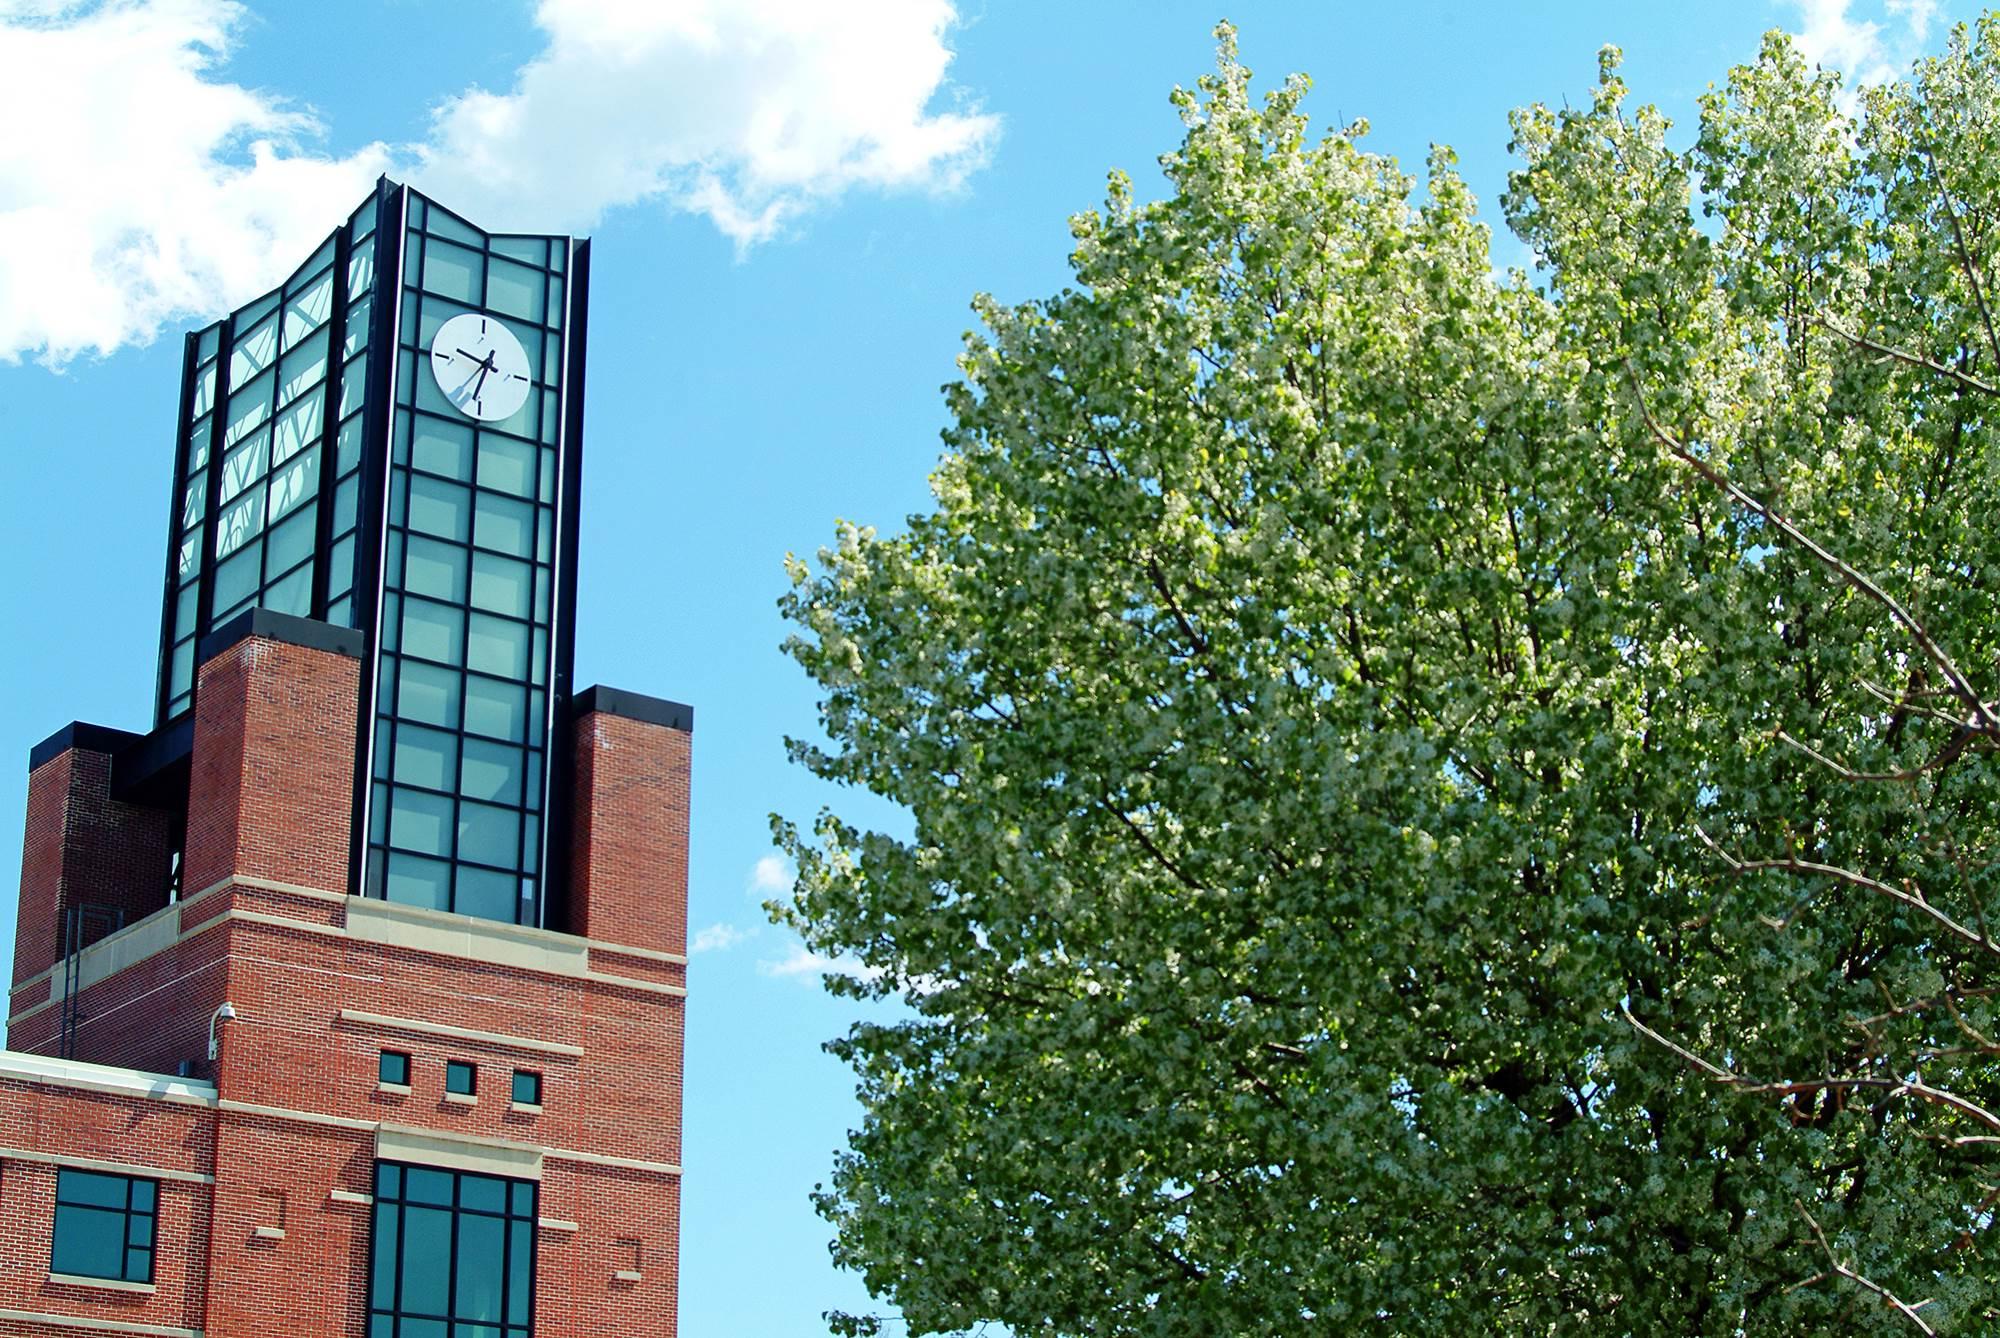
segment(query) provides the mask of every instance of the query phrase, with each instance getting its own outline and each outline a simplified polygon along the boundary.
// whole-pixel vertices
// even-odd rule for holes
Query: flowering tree
[[[815,566],[793,563],[791,651],[822,689],[826,743],[791,745],[804,766],[905,806],[911,834],[777,824],[801,875],[787,914],[814,947],[873,967],[831,988],[907,999],[905,1020],[858,1026],[831,1047],[857,1071],[865,1116],[818,1204],[838,1229],[834,1252],[923,1334],[976,1328],[1085,1335],[1433,1331],[1442,1322],[1616,1333],[1849,1332],[1878,1322],[1975,1332],[1992,1319],[1995,1031],[1983,904],[1997,807],[1988,748],[2000,558],[1988,409],[2000,356],[1984,314],[2000,199],[2000,29],[1990,23],[1853,119],[1780,38],[1706,102],[1696,146],[1675,152],[1657,113],[1627,111],[1613,53],[1588,109],[1520,112],[1509,219],[1547,265],[1544,285],[1492,276],[1487,233],[1443,149],[1421,189],[1350,127],[1309,140],[1296,78],[1255,106],[1225,27],[1218,73],[1176,98],[1189,129],[1152,204],[1115,177],[1105,210],[1076,218],[1075,289],[1015,308],[980,300],[930,511],[893,538],[847,525]]]

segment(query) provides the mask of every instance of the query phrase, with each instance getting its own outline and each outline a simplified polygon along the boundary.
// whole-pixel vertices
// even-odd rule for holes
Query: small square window
[[[472,1063],[463,1061],[446,1061],[446,1093],[469,1096],[476,1094],[476,1067]]]
[[[53,1273],[145,1284],[153,1282],[154,1231],[157,1212],[157,1182],[150,1180],[63,1168],[58,1171],[51,1265]]]
[[[380,1053],[378,1068],[378,1079],[380,1083],[392,1085],[405,1086],[410,1085],[410,1070],[411,1058],[407,1053],[385,1050]]]
[[[539,1073],[517,1070],[512,1074],[512,1101],[517,1104],[534,1105],[539,1106],[542,1102],[542,1078]]]

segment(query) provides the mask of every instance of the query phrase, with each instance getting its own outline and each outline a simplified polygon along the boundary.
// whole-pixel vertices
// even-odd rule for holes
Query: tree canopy
[[[790,651],[820,687],[825,741],[790,744],[811,771],[901,804],[909,833],[775,824],[800,873],[788,915],[812,945],[871,967],[833,988],[908,1001],[899,1019],[861,1024],[831,1046],[857,1073],[864,1118],[817,1203],[836,1228],[835,1255],[924,1334],[1000,1321],[1019,1334],[1417,1333],[1468,1320],[1511,1333],[1849,1332],[1910,1323],[1830,1261],[1911,1303],[1935,1332],[1984,1332],[1995,1316],[1994,1148],[1963,1112],[1878,1086],[1739,1091],[1754,1079],[1915,1072],[1992,1107],[2000,1068],[1956,1026],[1995,1036],[1991,966],[1908,903],[1835,881],[1731,865],[1768,856],[1908,878],[1982,935],[1999,794],[1984,739],[1969,747],[1910,631],[1772,522],[1775,514],[1901,599],[1994,697],[2000,567],[1993,416],[2000,355],[1988,303],[2000,239],[2000,21],[1989,17],[1902,83],[1864,91],[1857,110],[1779,34],[1707,98],[1689,148],[1654,109],[1630,107],[1610,50],[1588,107],[1519,111],[1506,218],[1542,262],[1538,276],[1493,274],[1488,230],[1443,148],[1418,181],[1364,147],[1365,122],[1311,135],[1299,77],[1257,101],[1225,26],[1216,73],[1175,97],[1187,127],[1156,202],[1114,175],[1105,208],[1075,217],[1074,287],[1015,307],[978,299],[929,511],[892,536],[846,524],[815,564],[792,562]],[[1847,773],[1892,772],[1945,757],[1904,782],[1857,784]]]

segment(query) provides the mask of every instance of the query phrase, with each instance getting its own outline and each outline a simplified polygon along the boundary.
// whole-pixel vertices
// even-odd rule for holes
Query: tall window
[[[536,1184],[491,1176],[382,1162],[377,1166],[372,1255],[369,1338],[527,1338],[531,1335],[535,1240]]]
[[[62,1168],[58,1170],[51,1271],[55,1273],[145,1284],[152,1283],[158,1184],[152,1180]]]

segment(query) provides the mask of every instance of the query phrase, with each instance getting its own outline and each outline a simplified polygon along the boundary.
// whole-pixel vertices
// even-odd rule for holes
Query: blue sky
[[[28,747],[72,719],[143,729],[150,718],[181,333],[277,282],[386,169],[487,225],[584,232],[595,237],[577,677],[696,705],[681,1333],[690,1338],[824,1334],[821,1311],[869,1304],[856,1280],[833,1271],[808,1196],[855,1117],[850,1077],[818,1047],[852,1021],[854,1006],[819,991],[820,966],[758,910],[788,879],[769,847],[768,813],[807,819],[824,803],[868,822],[897,820],[863,798],[829,793],[785,764],[781,737],[814,730],[813,694],[779,649],[783,557],[827,542],[837,516],[890,529],[927,504],[947,382],[975,291],[1025,301],[1066,283],[1067,215],[1100,202],[1107,170],[1126,169],[1148,196],[1180,128],[1166,95],[1212,67],[1212,24],[1226,11],[1263,86],[1296,69],[1314,77],[1307,108],[1321,124],[1368,116],[1372,147],[1418,166],[1430,141],[1452,143],[1483,202],[1500,193],[1510,107],[1587,97],[1600,44],[1621,44],[1634,93],[1690,126],[1695,97],[1775,26],[1791,29],[1827,64],[1879,78],[1931,49],[1972,6],[1920,0],[1684,0],[1670,4],[1188,3],[1172,0],[549,0],[346,0],[338,5],[207,0],[0,0],[0,205],[0,500],[11,579],[0,586],[0,676],[0,847],[19,851]],[[1495,217],[1497,262],[1525,259]],[[0,895],[0,949],[12,941],[13,899]]]

